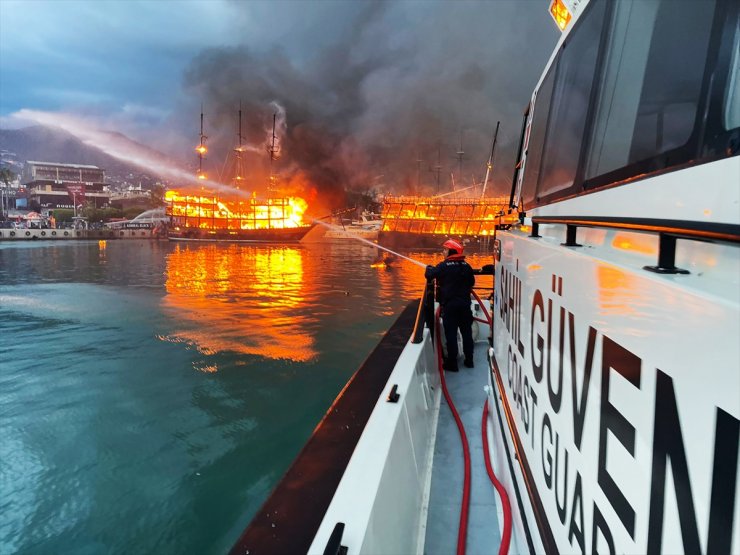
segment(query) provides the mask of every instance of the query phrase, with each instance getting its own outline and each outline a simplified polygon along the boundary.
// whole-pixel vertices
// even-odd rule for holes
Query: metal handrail
[[[342,536],[345,528],[345,524],[339,521],[335,526],[325,548],[323,555],[345,555],[348,550],[347,546],[341,546]]]
[[[434,319],[434,289],[433,280],[427,280],[420,300],[415,323],[412,335],[411,343],[417,344],[423,342],[423,331],[425,324],[430,330],[432,338],[434,337],[434,329],[433,325]]]

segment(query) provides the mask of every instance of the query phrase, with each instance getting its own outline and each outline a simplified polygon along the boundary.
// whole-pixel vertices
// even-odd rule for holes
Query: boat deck
[[[488,382],[487,340],[476,342],[474,357],[475,368],[465,368],[460,359],[460,372],[445,372],[447,387],[463,423],[469,444],[471,463],[471,489],[467,539],[467,554],[488,554],[497,552],[501,541],[500,504],[496,492],[487,475],[483,451],[481,427],[482,412],[486,398],[485,388]],[[462,446],[456,423],[443,395],[441,400],[434,453],[431,487],[424,553],[431,555],[455,553],[456,549],[464,476],[464,466]]]

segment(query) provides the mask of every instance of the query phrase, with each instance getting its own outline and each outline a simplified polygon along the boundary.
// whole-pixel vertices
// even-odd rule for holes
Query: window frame
[[[552,95],[546,108],[548,113],[542,151],[539,157],[539,168],[527,167],[527,153],[522,153],[526,130],[527,116],[537,112],[537,95],[533,104],[527,106],[517,166],[514,171],[510,204],[517,202],[526,210],[548,205],[555,202],[614,187],[647,177],[671,172],[733,156],[740,152],[740,128],[724,130],[724,99],[732,56],[737,18],[740,17],[740,3],[717,0],[714,9],[695,118],[689,138],[683,145],[659,154],[584,180],[588,157],[592,144],[591,138],[595,122],[596,102],[602,90],[605,57],[613,26],[615,3],[608,1],[604,12],[595,68],[573,184],[569,187],[544,196],[539,196],[539,187],[542,180],[541,165],[546,153],[550,132]],[[566,47],[597,2],[607,0],[592,0],[561,45],[545,75],[554,71],[553,92],[558,84],[560,60]],[[528,171],[539,171],[533,199],[524,205],[524,186]],[[517,182],[521,172],[522,185],[517,195]],[[529,128],[530,139],[534,130]]]
[[[585,138],[589,136],[592,128],[594,115],[596,94],[599,90],[598,86],[602,72],[605,47],[610,37],[610,25],[614,7],[614,3],[603,0],[591,0],[586,9],[577,22],[572,32],[563,42],[557,54],[555,63],[557,64],[551,97],[551,104],[557,88],[561,74],[561,58],[568,45],[573,39],[572,33],[580,29],[593,10],[595,6],[601,2],[605,4],[601,20],[601,31],[599,38],[588,100],[588,104],[577,157],[573,182],[570,186],[541,196],[540,191],[544,173],[541,166],[543,160],[547,160],[548,140],[551,134],[552,105],[550,106],[542,152],[540,156],[540,169],[537,182],[534,200],[537,205],[548,204],[555,200],[568,196],[574,196],[582,189],[585,155],[589,149]]]

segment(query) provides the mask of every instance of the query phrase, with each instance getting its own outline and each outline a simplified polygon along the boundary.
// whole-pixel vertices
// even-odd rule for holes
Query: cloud
[[[486,2],[241,2],[234,0],[210,0],[205,2],[55,1],[17,2],[1,0],[0,37],[1,58],[0,115],[34,106],[36,112],[71,116],[99,129],[115,129],[162,149],[194,158],[192,148],[198,139],[198,115],[203,102],[210,150],[206,164],[214,176],[236,141],[236,113],[241,102],[247,148],[246,162],[253,186],[266,183],[269,170],[268,144],[275,104],[285,109],[285,128],[279,131],[281,159],[274,165],[288,183],[302,185],[340,205],[345,189],[366,189],[380,184],[396,192],[411,191],[434,192],[438,151],[442,190],[448,189],[450,172],[460,173],[455,155],[463,138],[464,162],[458,185],[482,179],[495,121],[502,120],[492,189],[507,192],[520,131],[522,111],[559,35],[542,3],[501,0]]]
[[[303,31],[303,45],[322,45],[294,57],[292,42],[263,51],[248,45],[206,49],[196,56],[185,73],[185,92],[205,105],[212,152],[226,149],[233,140],[237,105],[241,103],[245,111],[247,135],[251,144],[259,144],[271,115],[270,103],[276,101],[286,109],[287,130],[283,142],[282,171],[288,175],[303,174],[321,194],[339,197],[345,189],[363,189],[377,183],[373,176],[382,175],[395,192],[414,190],[418,178],[426,192],[433,190],[435,178],[429,170],[436,165],[439,151],[443,189],[448,189],[449,174],[460,171],[454,154],[459,150],[461,131],[465,153],[462,175],[455,176],[459,184],[482,179],[496,121],[502,120],[493,186],[501,194],[508,186],[521,127],[522,111],[558,36],[545,9],[537,2],[495,2],[419,3],[355,3],[353,11],[327,15],[322,25]],[[265,162],[255,158],[252,167]]]

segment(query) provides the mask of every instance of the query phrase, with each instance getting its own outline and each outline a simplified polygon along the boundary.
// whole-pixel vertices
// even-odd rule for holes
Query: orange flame
[[[383,206],[383,231],[394,231],[438,235],[459,235],[482,236],[493,235],[496,226],[505,223],[499,215],[508,207],[508,197],[479,199],[445,199],[430,197],[387,197]]]
[[[214,196],[182,195],[176,191],[170,190],[164,196],[168,204],[166,210],[168,215],[174,217],[176,226],[188,228],[241,230],[295,228],[305,225],[303,217],[308,205],[304,199],[297,197],[258,199],[254,197],[247,200],[223,200]]]

